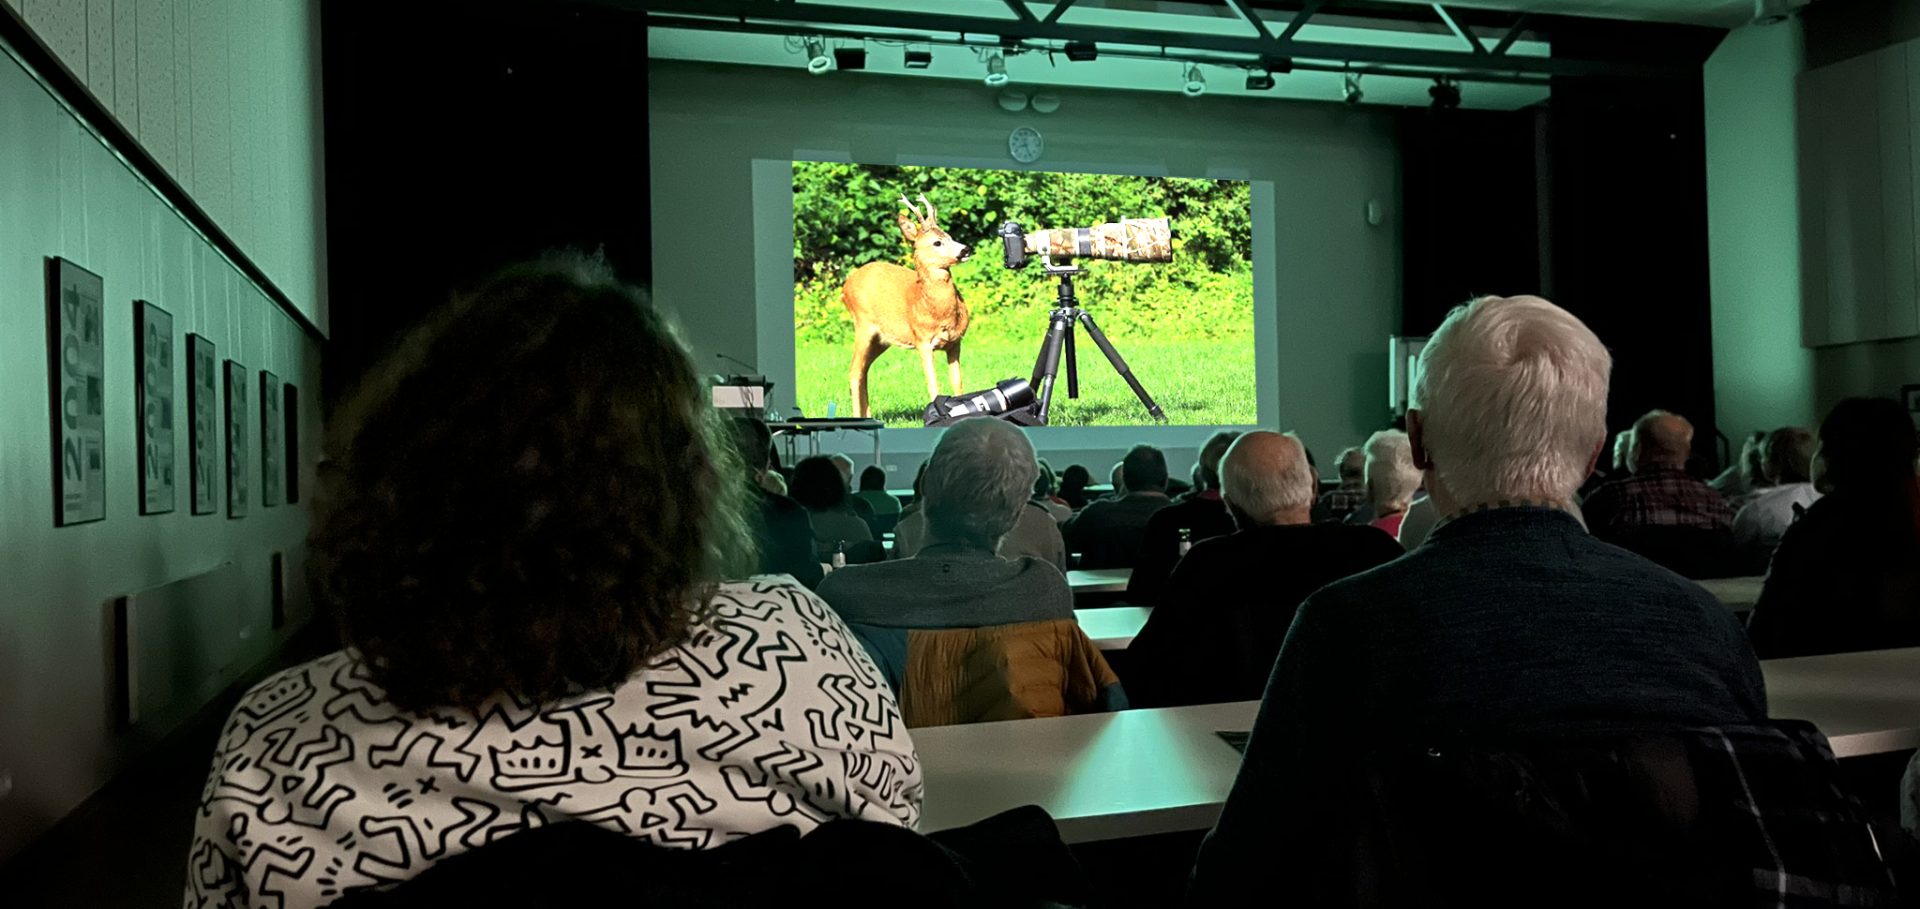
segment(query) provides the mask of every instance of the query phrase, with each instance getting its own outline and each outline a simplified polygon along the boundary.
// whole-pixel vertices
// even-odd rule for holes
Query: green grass
[[[1109,335],[1139,380],[1160,405],[1173,425],[1228,425],[1256,423],[1256,381],[1253,337],[1249,334],[1218,340],[1165,341]],[[1050,426],[1125,426],[1151,424],[1151,417],[1083,332],[1077,339],[1081,397],[1068,400],[1064,364],[1053,399]],[[895,348],[876,360],[868,374],[873,415],[892,427],[922,427],[926,396],[924,374],[916,351]],[[847,346],[805,343],[796,350],[796,398],[809,416],[826,416],[828,401],[837,402],[837,416],[852,415],[847,377],[852,355]],[[1044,327],[1043,323],[1030,343],[969,338],[962,349],[964,391],[978,390],[1010,377],[1030,378]],[[949,392],[944,355],[936,353],[935,362],[943,394]]]

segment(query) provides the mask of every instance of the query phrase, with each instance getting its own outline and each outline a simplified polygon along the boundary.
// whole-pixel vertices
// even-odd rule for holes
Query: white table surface
[[[1259,702],[1248,702],[917,729],[912,734],[923,763],[927,796],[920,829],[930,831],[968,824],[1019,805],[1039,804],[1055,818],[1066,841],[1073,843],[1208,828],[1214,823],[1237,771],[1240,755],[1214,733],[1250,729]],[[1829,739],[1837,756],[1855,757],[1920,747],[1920,648],[1763,661],[1772,717],[1813,721]]]
[[[1131,644],[1133,639],[1149,618],[1151,607],[1120,606],[1116,607],[1075,610],[1077,622],[1100,650],[1126,650]]]
[[[1733,612],[1742,613],[1751,611],[1757,602],[1765,580],[1764,576],[1730,578],[1702,580],[1696,582],[1710,592],[1724,605]]]
[[[924,769],[926,795],[920,830],[933,831],[970,824],[1013,807],[1037,803],[1055,819],[1066,842],[1073,843],[1211,828],[1240,765],[1240,754],[1214,733],[1223,730],[1249,729],[1260,702],[1247,702],[915,729],[911,732]]]
[[[1102,593],[1125,592],[1133,570],[1129,568],[1113,568],[1115,569],[1069,570],[1068,575],[1069,584],[1074,593]]]
[[[1849,757],[1920,748],[1920,648],[1899,649],[1762,661],[1761,665],[1766,681],[1770,715],[1777,719],[1802,719],[1812,721],[1827,736],[1837,757]]]

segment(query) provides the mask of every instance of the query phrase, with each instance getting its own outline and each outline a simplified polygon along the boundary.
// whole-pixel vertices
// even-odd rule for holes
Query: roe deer
[[[969,311],[951,280],[950,267],[969,258],[971,248],[954,240],[938,226],[936,208],[921,194],[924,216],[903,196],[897,224],[912,249],[914,268],[876,261],[857,268],[846,280],[840,293],[854,324],[851,374],[851,402],[856,417],[871,417],[867,378],[872,363],[891,345],[918,350],[925,370],[929,401],[940,394],[932,354],[937,348],[945,351],[953,394],[961,393],[960,345],[969,323]]]

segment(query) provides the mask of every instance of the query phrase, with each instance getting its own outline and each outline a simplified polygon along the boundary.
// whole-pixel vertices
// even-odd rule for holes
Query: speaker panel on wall
[[[48,299],[54,457],[56,527],[103,520],[105,516],[104,321],[104,279],[61,257],[48,259]]]
[[[197,334],[189,334],[187,338],[188,356],[188,391],[190,450],[190,510],[193,515],[211,514],[216,512],[218,447],[218,361],[216,344]]]
[[[139,422],[140,513],[144,515],[165,514],[175,510],[175,478],[174,387],[175,365],[172,315],[149,302],[135,300],[136,406]]]
[[[248,372],[245,366],[229,359],[225,364],[226,394],[225,418],[227,434],[226,456],[227,510],[229,518],[245,517],[248,509],[248,471],[249,467],[247,443],[248,401]]]
[[[279,379],[270,371],[262,370],[260,374],[261,455],[262,474],[261,501],[264,508],[282,505],[285,473],[283,442],[283,420],[282,415],[283,395]]]

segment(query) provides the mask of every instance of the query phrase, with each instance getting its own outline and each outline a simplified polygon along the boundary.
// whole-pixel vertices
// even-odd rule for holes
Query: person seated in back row
[[[339,408],[326,440],[337,471],[315,496],[311,579],[324,613],[337,617],[344,649],[270,676],[243,696],[224,727],[194,821],[184,905],[310,908],[419,876],[441,862],[549,825],[580,821],[669,849],[706,849],[789,824],[807,832],[840,817],[912,827],[921,813],[921,766],[890,687],[839,617],[815,596],[783,576],[726,582],[751,570],[750,486],[707,400],[707,385],[651,304],[578,257],[514,269],[440,309]]]
[[[1773,553],[1787,529],[1820,497],[1811,480],[1811,465],[1815,447],[1814,434],[1800,427],[1782,427],[1766,434],[1760,445],[1760,471],[1765,483],[1749,494],[1748,501],[1736,513],[1733,525],[1734,541],[1743,574],[1764,575]]]
[[[1920,481],[1915,475],[1916,441],[1910,417],[1897,401],[1856,397],[1838,403],[1821,424],[1811,471],[1814,484],[1827,493],[1784,532],[1748,626],[1754,646],[1764,659],[1796,656],[1920,646]]]
[[[1339,486],[1320,495],[1314,511],[1314,521],[1345,521],[1352,513],[1366,505],[1367,497],[1364,473],[1366,458],[1364,450],[1359,447],[1349,447],[1341,452],[1337,464]]]
[[[1263,431],[1237,437],[1219,467],[1225,504],[1239,530],[1195,545],[1175,568],[1152,615],[1128,648],[1126,683],[1130,702],[1136,706],[1157,707],[1256,699],[1261,696],[1298,603],[1327,583],[1388,563],[1403,553],[1392,538],[1372,527],[1310,521],[1318,481],[1296,437]]]
[[[1081,553],[1080,568],[1133,568],[1139,563],[1144,548],[1147,524],[1155,513],[1171,504],[1165,492],[1168,474],[1164,455],[1159,449],[1146,445],[1137,445],[1128,452],[1116,470],[1116,496],[1091,503],[1064,526],[1067,551]]]
[[[1698,578],[1722,576],[1737,570],[1732,533],[1734,510],[1722,495],[1686,471],[1695,432],[1690,422],[1677,414],[1656,410],[1641,417],[1634,425],[1629,460],[1632,476],[1602,485],[1582,506],[1590,532],[1604,541],[1635,551],[1685,576]]]
[[[801,460],[795,467],[790,487],[792,497],[807,509],[814,529],[817,555],[821,562],[830,562],[834,553],[844,554],[848,562],[870,562],[884,558],[884,550],[875,543],[871,528],[856,510],[837,465],[829,457],[813,456]]]
[[[1195,476],[1199,483],[1195,493],[1154,513],[1148,521],[1140,560],[1130,578],[1125,599],[1133,605],[1153,605],[1159,601],[1162,587],[1188,548],[1199,541],[1227,535],[1235,530],[1234,520],[1222,498],[1220,462],[1239,432],[1222,431],[1212,435],[1202,447],[1195,465]]]
[[[821,596],[852,626],[901,693],[909,725],[922,725],[1079,712],[1104,704],[1118,681],[1076,624],[1071,591],[1062,572],[1050,562],[1030,556],[1002,557],[1002,540],[1023,516],[1031,514],[1051,527],[1052,520],[1028,502],[1038,467],[1033,449],[1021,429],[1000,420],[975,417],[945,429],[927,463],[920,516],[926,521],[926,544],[911,558],[835,571],[821,584]],[[976,685],[965,683],[971,647],[1011,646],[1004,664],[998,659],[982,662],[995,676]],[[953,636],[937,632],[967,630]]]
[[[1444,519],[1421,547],[1385,565],[1328,585],[1305,600],[1280,650],[1235,783],[1193,871],[1187,904],[1197,907],[1236,905],[1284,880],[1292,892],[1310,893],[1322,875],[1341,875],[1326,814],[1315,816],[1336,781],[1324,774],[1425,741],[1500,743],[1533,736],[1588,735],[1766,720],[1766,699],[1759,665],[1737,619],[1706,590],[1639,556],[1592,538],[1565,509],[1602,451],[1611,357],[1597,337],[1573,315],[1538,297],[1482,298],[1451,313],[1423,350],[1407,424],[1411,448]]]

